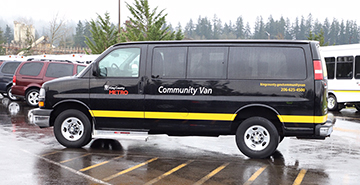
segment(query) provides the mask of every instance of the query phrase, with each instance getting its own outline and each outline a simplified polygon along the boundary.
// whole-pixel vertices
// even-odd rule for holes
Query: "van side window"
[[[187,48],[185,47],[169,47],[167,48],[156,48],[153,50],[152,69],[152,76],[155,78],[185,78],[186,70],[186,56]]]
[[[326,67],[327,67],[328,79],[334,79],[335,73],[335,57],[327,57],[326,59],[325,57]]]
[[[305,55],[303,49],[299,48],[281,47],[231,47],[229,56],[229,66],[228,71],[229,79],[305,79],[307,74],[303,71],[306,71],[306,64]]]
[[[355,79],[360,79],[360,56],[356,56],[355,59]]]
[[[337,57],[336,75],[336,78],[339,79],[352,79],[353,75],[353,65],[354,57],[352,56],[344,56],[340,57]]]
[[[112,51],[99,62],[100,76],[107,77],[138,77],[139,75],[139,68],[140,52],[140,48],[122,48]]]
[[[228,54],[228,47],[189,47],[188,62],[188,78],[212,78],[225,79],[226,77],[227,60]]]

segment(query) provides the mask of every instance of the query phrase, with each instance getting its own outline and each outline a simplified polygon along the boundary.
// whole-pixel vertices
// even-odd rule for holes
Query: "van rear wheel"
[[[238,128],[236,134],[236,142],[238,147],[243,154],[251,158],[264,158],[268,157],[275,152],[279,142],[279,135],[277,130],[275,126],[269,120],[262,117],[251,117],[242,122]]]
[[[73,148],[80,148],[84,146],[90,142],[92,138],[91,137],[91,124],[89,118],[82,112],[78,110],[73,109],[69,109],[59,114],[55,120],[54,125],[54,132],[55,136],[59,143],[66,147]]]

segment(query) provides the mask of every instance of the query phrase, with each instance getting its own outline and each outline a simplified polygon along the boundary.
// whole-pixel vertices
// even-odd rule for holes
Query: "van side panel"
[[[314,133],[314,93],[314,85],[311,52],[308,43],[279,45],[280,44],[255,44],[241,43],[239,44],[206,44],[150,45],[148,50],[147,67],[146,75],[149,79],[145,87],[145,116],[151,133],[165,133],[173,135],[185,135],[189,134],[208,135],[232,134],[231,126],[237,117],[246,118],[250,113],[242,110],[246,107],[269,107],[269,110],[278,115],[278,121],[282,123],[286,129],[286,135],[294,135],[298,133],[309,134]],[[196,61],[201,64],[203,58],[207,64],[201,68],[210,71],[207,77],[200,74],[200,70],[195,69],[196,65],[191,65]],[[265,116],[260,112],[256,112],[252,115]],[[221,72],[221,67],[225,68],[225,76]],[[158,70],[160,69],[174,70],[167,75],[167,70]],[[286,66],[291,62],[295,66]],[[167,67],[167,62],[173,63]],[[167,50],[172,46],[174,50]],[[210,53],[202,52],[202,49]],[[186,72],[178,72],[182,70]]]

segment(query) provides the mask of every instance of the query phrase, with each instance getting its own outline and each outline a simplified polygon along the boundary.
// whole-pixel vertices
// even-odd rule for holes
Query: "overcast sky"
[[[319,0],[303,0],[299,1],[279,0],[218,0],[181,0],[177,1],[171,0],[148,0],[151,10],[158,6],[158,12],[164,8],[167,15],[166,20],[170,22],[175,28],[180,21],[183,29],[191,18],[196,24],[199,17],[208,17],[211,21],[215,14],[220,18],[223,24],[227,23],[231,20],[233,24],[239,16],[242,16],[244,21],[253,24],[258,16],[262,16],[265,22],[271,14],[276,21],[282,16],[289,19],[293,23],[296,17],[304,16],[306,19],[310,12],[314,19],[318,19],[322,24],[327,16],[332,23],[333,18],[340,20],[353,20],[360,24],[360,16],[358,15],[354,0],[331,1]],[[111,20],[114,24],[118,24],[118,4],[119,0],[64,0],[55,1],[43,0],[2,0],[0,14],[0,18],[10,23],[22,17],[27,19],[31,19],[35,21],[40,20],[50,21],[56,14],[69,20],[75,21],[96,19],[97,13],[103,16],[106,11],[110,13]],[[130,13],[126,7],[125,2],[133,5],[134,0],[121,0],[121,23],[127,20]]]

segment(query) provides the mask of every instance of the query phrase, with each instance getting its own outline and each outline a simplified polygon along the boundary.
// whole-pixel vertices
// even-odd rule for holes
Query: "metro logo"
[[[120,95],[128,95],[128,91],[126,90],[109,90],[109,94]]]

